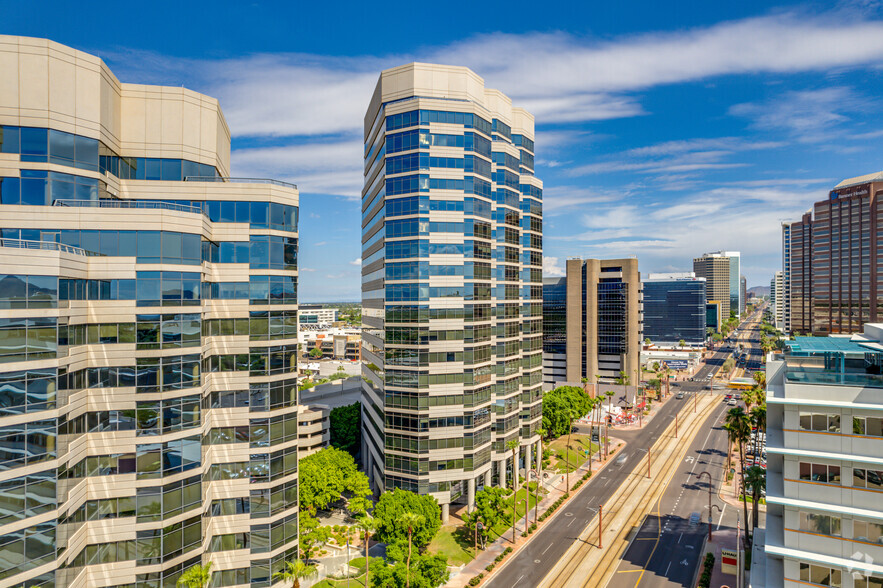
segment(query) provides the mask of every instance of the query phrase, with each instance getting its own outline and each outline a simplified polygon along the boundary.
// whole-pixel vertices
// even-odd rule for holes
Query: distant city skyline
[[[304,301],[354,301],[359,299],[359,201],[362,182],[362,128],[364,106],[382,68],[415,60],[467,66],[537,115],[537,174],[545,179],[545,275],[562,275],[567,257],[611,258],[638,255],[641,272],[689,271],[692,258],[711,250],[740,250],[749,287],[767,284],[780,265],[780,221],[798,218],[843,178],[879,171],[883,145],[870,141],[883,133],[874,123],[883,107],[879,99],[883,54],[883,16],[876,3],[842,2],[823,10],[818,4],[745,2],[735,6],[691,5],[689,10],[643,2],[600,7],[550,3],[527,19],[476,4],[414,5],[405,10],[378,14],[361,4],[346,4],[337,11],[349,17],[328,20],[322,7],[221,3],[211,10],[171,3],[109,11],[55,1],[36,3],[2,2],[5,33],[46,37],[101,56],[123,80],[187,87],[219,98],[233,133],[232,175],[282,178],[300,185],[302,210],[300,295]],[[119,27],[119,20],[140,25]]]

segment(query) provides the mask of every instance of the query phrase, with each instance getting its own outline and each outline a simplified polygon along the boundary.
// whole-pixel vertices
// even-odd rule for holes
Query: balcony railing
[[[243,183],[269,184],[292,189],[297,189],[297,185],[290,183],[272,179],[254,178],[227,177],[215,176],[186,176],[183,181],[200,182],[220,182]]]
[[[101,256],[101,254],[85,250],[81,248],[55,242],[47,241],[38,241],[0,238],[0,247],[4,247],[20,249],[32,249],[64,252],[78,255],[91,256]]]
[[[851,372],[838,372],[827,370],[820,370],[788,368],[786,372],[786,378],[789,383],[806,384],[836,385],[864,387],[883,388],[883,375]]]
[[[205,214],[201,207],[187,205],[159,200],[120,200],[116,199],[82,200],[60,199],[54,201],[53,205],[57,206],[74,207],[103,208],[132,209],[157,209],[200,214]]]

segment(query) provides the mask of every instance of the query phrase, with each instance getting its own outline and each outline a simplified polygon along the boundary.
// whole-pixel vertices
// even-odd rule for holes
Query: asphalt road
[[[721,427],[728,406],[721,402],[721,406],[709,417],[692,443],[680,467],[655,507],[647,517],[621,560],[616,573],[608,584],[608,588],[631,588],[638,587],[667,588],[691,586],[702,557],[701,548],[708,530],[709,488],[708,476],[699,477],[699,472],[708,471],[713,483],[712,494],[713,528],[736,528],[737,509],[720,501],[717,494],[726,464],[726,433]],[[759,345],[759,330],[755,322],[760,316],[751,315],[740,330],[740,339],[746,347],[751,346],[749,363],[762,361]],[[699,524],[690,524],[691,513],[699,513]],[[720,351],[715,357],[721,364],[728,353]],[[684,386],[703,386],[704,382],[685,382]]]

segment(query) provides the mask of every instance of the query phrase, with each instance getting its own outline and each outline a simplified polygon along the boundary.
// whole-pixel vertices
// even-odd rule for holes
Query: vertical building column
[[[471,513],[474,509],[475,503],[476,481],[474,477],[467,480],[467,512]]]
[[[519,483],[519,470],[520,446],[515,449],[513,457],[513,487],[517,490]]]
[[[498,462],[499,472],[499,483],[500,487],[506,487],[506,459],[505,457]]]
[[[530,479],[530,471],[532,468],[532,457],[530,445],[524,446],[525,460],[525,478],[529,483]]]
[[[542,453],[542,440],[539,440],[536,445],[536,454],[538,472],[541,469],[543,456]]]
[[[484,486],[489,488],[492,484],[492,467],[488,469],[488,470],[484,475],[485,479],[484,480]]]
[[[440,505],[441,507],[441,520],[442,524],[447,524],[449,520],[449,511],[450,507],[449,503],[444,503]]]

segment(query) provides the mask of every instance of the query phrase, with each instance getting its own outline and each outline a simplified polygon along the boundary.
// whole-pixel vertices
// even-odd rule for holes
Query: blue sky
[[[830,3],[709,2],[705,1],[438,3],[396,2],[164,2],[118,3],[0,0],[0,33],[45,37],[102,56],[123,82],[181,85],[218,97],[234,136],[233,175],[291,180],[301,187],[301,301],[359,299],[361,133],[363,114],[381,69],[416,60],[468,66],[537,117],[537,175],[544,180],[546,274],[559,275],[567,257],[639,256],[641,272],[691,269],[693,256],[716,249],[741,250],[749,286],[766,285],[780,263],[780,221],[796,218],[842,179],[883,169],[883,69],[883,11],[876,0]]]

